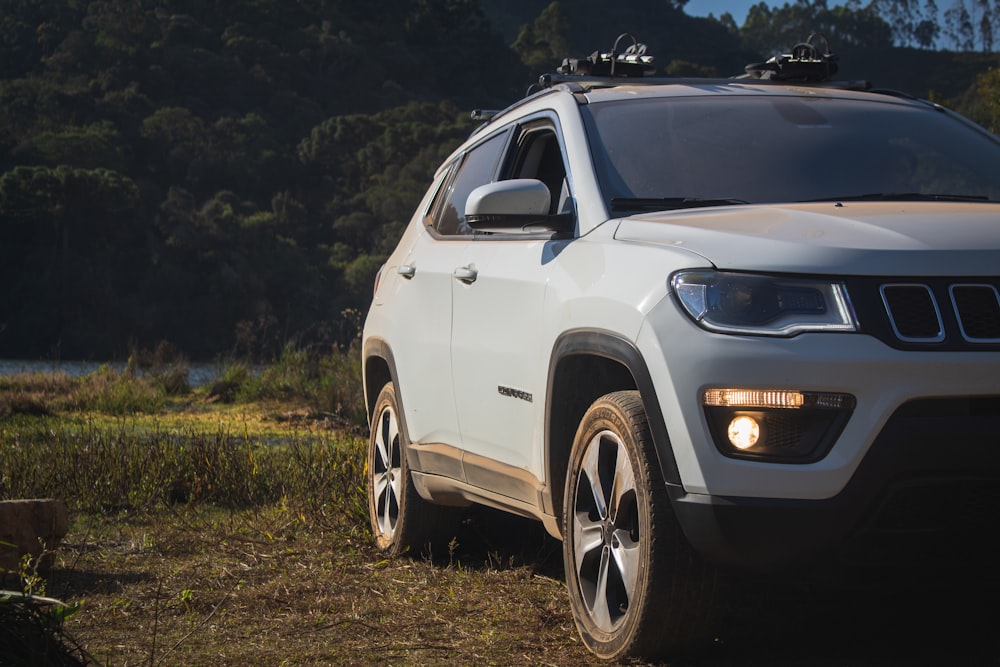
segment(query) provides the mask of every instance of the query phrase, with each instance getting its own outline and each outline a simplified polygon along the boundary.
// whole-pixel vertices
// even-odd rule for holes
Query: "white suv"
[[[458,506],[479,503],[537,519],[563,544],[569,598],[582,639],[599,656],[659,655],[688,645],[712,629],[718,571],[747,569],[774,571],[830,562],[914,563],[929,577],[934,565],[957,566],[953,556],[995,559],[1000,498],[1000,140],[939,105],[857,84],[824,81],[833,58],[802,48],[732,80],[633,78],[646,63],[640,51],[565,64],[590,73],[543,76],[541,89],[484,122],[442,165],[417,212],[380,274],[364,330],[363,369],[371,429],[367,471],[372,527],[380,547],[392,554],[444,547],[455,532]]]

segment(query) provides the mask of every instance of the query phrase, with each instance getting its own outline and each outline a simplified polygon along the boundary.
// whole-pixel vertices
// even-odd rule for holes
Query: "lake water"
[[[102,366],[107,366],[121,373],[126,367],[126,362],[110,362],[31,360],[0,360],[0,375],[14,375],[24,373],[53,373],[62,372],[74,377],[82,376],[96,371]],[[188,380],[191,387],[198,387],[208,384],[216,379],[220,372],[220,366],[209,363],[188,364],[189,371]]]

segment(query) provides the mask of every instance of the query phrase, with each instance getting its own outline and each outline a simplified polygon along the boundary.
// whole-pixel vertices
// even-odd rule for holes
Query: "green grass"
[[[44,416],[89,413],[116,416],[160,413],[180,405],[185,407],[202,403],[244,404],[264,402],[277,402],[307,409],[313,413],[336,421],[339,425],[360,428],[365,426],[366,415],[363,401],[359,351],[356,343],[345,348],[334,347],[325,351],[288,345],[272,363],[256,368],[242,360],[223,360],[218,377],[207,387],[194,390],[190,387],[186,362],[181,361],[167,364],[156,363],[142,370],[131,362],[123,372],[104,365],[93,373],[75,379],[62,372],[0,376],[0,419],[16,416]]]
[[[71,525],[44,580],[29,582],[77,611],[63,622],[24,606],[0,609],[18,616],[4,627],[15,634],[0,649],[0,664],[37,664],[38,651],[61,652],[85,665],[182,664],[245,665],[505,664],[594,664],[576,638],[559,579],[548,575],[556,550],[538,523],[475,512],[455,527],[454,552],[387,560],[371,540],[364,482],[366,453],[357,350],[335,350],[322,354],[288,347],[273,364],[261,368],[229,361],[211,386],[188,389],[182,367],[118,371],[105,368],[82,379],[53,374],[0,378],[0,498],[58,497],[68,504]],[[9,588],[27,588],[26,572],[0,572]]]
[[[295,525],[356,539],[367,529],[367,509],[363,486],[364,440],[359,434],[364,417],[355,348],[323,355],[288,347],[274,364],[255,370],[239,362],[224,363],[219,378],[209,387],[191,389],[184,364],[118,371],[107,366],[78,379],[59,372],[0,377],[0,499],[53,497],[65,500],[76,526],[100,521],[124,526],[146,517],[214,516],[223,524],[237,516],[255,525],[246,530],[269,541],[279,532],[273,517],[282,517],[281,525]],[[0,604],[0,622],[8,635],[3,643],[14,652],[0,650],[0,664],[57,664],[78,659],[82,665],[90,658],[49,614],[22,600]],[[0,572],[8,581],[24,574]],[[195,601],[191,592],[184,602],[189,605]]]
[[[0,378],[0,498],[61,497],[76,509],[87,512],[116,512],[198,501],[231,508],[259,506],[285,499],[298,499],[305,509],[321,506],[335,496],[361,511],[358,462],[363,460],[363,446],[357,435],[364,421],[357,348],[320,353],[288,346],[274,363],[254,372],[242,362],[227,363],[213,385],[193,392],[188,385],[185,364],[161,365],[139,373],[131,364],[124,372],[105,367],[81,378],[45,373]]]
[[[60,497],[79,511],[102,513],[143,510],[165,505],[208,503],[224,507],[241,508],[267,505],[286,499],[299,499],[305,511],[328,500],[361,497],[359,464],[363,459],[363,442],[359,437],[328,432],[292,431],[259,433],[222,420],[212,432],[200,421],[187,426],[165,425],[153,418],[130,417],[113,420],[23,417],[5,422],[0,430],[0,498]],[[360,499],[351,505],[364,506]]]
[[[220,401],[240,403],[263,401],[298,401],[309,407],[314,413],[330,416],[345,424],[360,426],[365,424],[366,417],[362,394],[360,354],[356,344],[344,349],[335,348],[324,354],[290,345],[285,347],[279,357],[255,374],[245,362],[237,361],[225,363],[218,378],[208,389],[209,396]]]

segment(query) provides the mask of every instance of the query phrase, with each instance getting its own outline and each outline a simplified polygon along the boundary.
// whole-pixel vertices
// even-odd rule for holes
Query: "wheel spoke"
[[[610,498],[609,516],[617,526],[623,523],[618,516],[621,508],[630,504],[622,501],[627,497],[634,497],[635,491],[635,479],[631,463],[623,445],[618,441],[618,448],[615,464],[615,469]]]
[[[392,484],[386,484],[384,493],[379,497],[377,513],[377,518],[381,533],[386,536],[392,535],[395,527],[395,520],[398,514],[398,509],[397,496]]]
[[[602,549],[599,561],[594,600],[589,606],[590,613],[597,626],[605,630],[610,630],[614,624],[609,606],[609,580],[610,558],[608,549]]]
[[[372,483],[376,509],[376,519],[381,533],[386,536],[392,536],[398,515],[399,499],[401,491],[399,451],[399,431],[394,412],[389,408],[382,412],[373,440],[374,449],[373,458]]]
[[[395,449],[398,445],[398,426],[393,411],[387,408],[383,414],[381,426],[379,430],[379,448],[384,457],[387,469],[394,467]]]
[[[573,516],[574,526],[573,535],[576,570],[581,580],[589,579],[596,580],[595,575],[585,572],[588,562],[594,562],[594,552],[600,550],[603,546],[603,533],[601,523],[590,520],[587,512],[576,511]]]
[[[581,476],[585,476],[586,480],[581,479],[581,487],[585,481],[594,503],[595,519],[604,519],[608,517],[608,501],[610,494],[604,487],[604,474],[607,464],[602,455],[603,451],[602,443],[606,434],[601,432],[592,439],[587,448],[581,471]]]
[[[640,562],[639,540],[635,477],[631,462],[623,445],[619,444],[609,511],[614,528],[611,543],[612,567],[615,569],[624,589],[625,600],[618,600],[618,606],[624,610],[635,593],[639,574]]]
[[[611,551],[613,566],[616,570],[624,588],[626,599],[624,603],[626,607],[636,592],[641,560],[640,547],[639,541],[633,541],[629,530],[616,530]]]

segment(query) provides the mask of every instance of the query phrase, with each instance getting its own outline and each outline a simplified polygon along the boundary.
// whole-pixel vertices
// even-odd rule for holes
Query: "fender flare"
[[[614,332],[598,329],[575,329],[563,333],[554,343],[549,365],[548,386],[552,387],[555,380],[555,375],[560,362],[568,357],[579,355],[598,356],[619,363],[630,373],[643,403],[664,481],[669,485],[680,487],[681,482],[679,473],[654,383],[641,353],[634,343]],[[545,426],[546,460],[551,461],[549,455],[551,424],[553,409],[553,392],[549,391],[546,398]]]

